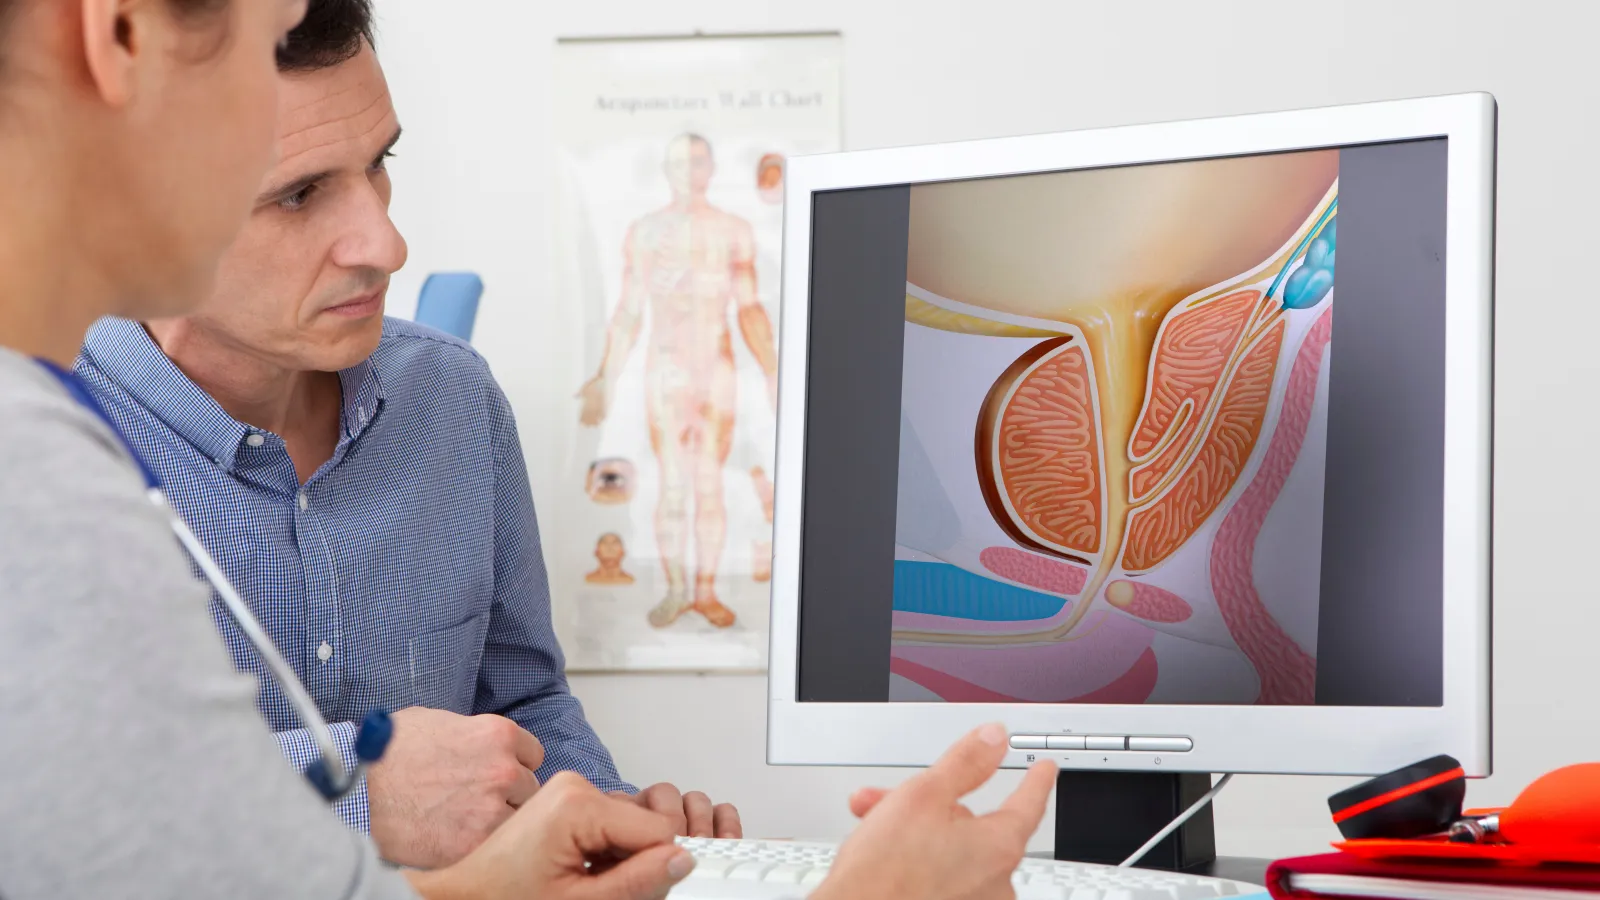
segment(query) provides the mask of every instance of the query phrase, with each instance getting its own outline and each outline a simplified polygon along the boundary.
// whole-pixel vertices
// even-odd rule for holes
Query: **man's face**
[[[707,190],[714,171],[714,163],[709,145],[703,141],[684,136],[676,138],[668,145],[665,170],[671,189],[678,194],[703,194]]]
[[[385,161],[399,135],[399,125],[377,57],[370,46],[354,58],[332,69],[284,75],[280,91],[278,162],[265,179],[253,213],[221,264],[216,291],[186,320],[193,329],[239,351],[294,371],[337,371],[359,363],[377,348],[389,278],[407,258],[406,244],[387,215],[392,191]]]
[[[597,560],[606,565],[613,565],[619,563],[624,558],[624,551],[621,539],[613,534],[606,534],[599,541],[595,553]]]

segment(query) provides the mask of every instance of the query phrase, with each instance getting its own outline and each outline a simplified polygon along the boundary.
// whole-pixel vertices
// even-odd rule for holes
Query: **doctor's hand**
[[[851,807],[864,821],[842,846],[828,878],[811,896],[811,900],[839,900],[862,897],[914,897],[923,900],[985,900],[1015,897],[1010,880],[1042,818],[1056,779],[1056,764],[1045,760],[1029,770],[1019,788],[993,813],[977,817],[959,801],[991,778],[1006,754],[1007,735],[1003,727],[990,724],[958,741],[939,761],[892,792],[869,788],[852,797]]]
[[[634,796],[619,793],[612,795],[663,815],[673,822],[677,835],[688,837],[743,838],[742,824],[738,810],[733,805],[725,803],[714,805],[708,796],[701,792],[680,793],[673,784],[661,783],[643,790]]]
[[[371,834],[383,859],[401,865],[431,869],[457,862],[479,845],[540,789],[533,772],[543,763],[544,751],[538,740],[510,719],[494,715],[465,716],[446,711],[415,707],[393,713],[394,737],[382,759],[366,775]]]
[[[489,900],[537,898],[541,900],[658,900],[693,869],[693,858],[673,844],[673,822],[630,802],[604,795],[574,773],[559,773],[484,843],[457,865],[433,872],[407,872],[412,885],[428,900]]]

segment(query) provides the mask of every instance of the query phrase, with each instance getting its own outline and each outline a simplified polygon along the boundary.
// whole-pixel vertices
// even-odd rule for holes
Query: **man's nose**
[[[402,268],[408,256],[408,246],[389,216],[387,204],[375,189],[369,187],[357,190],[342,234],[334,249],[334,262],[341,267],[354,269],[369,268],[392,274]]]

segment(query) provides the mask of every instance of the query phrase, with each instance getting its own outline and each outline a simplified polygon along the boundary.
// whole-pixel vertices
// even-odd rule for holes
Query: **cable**
[[[1130,867],[1139,861],[1159,843],[1174,832],[1215,798],[1227,785],[1232,780],[1233,773],[1223,775],[1211,789],[1120,864],[1119,867]]]

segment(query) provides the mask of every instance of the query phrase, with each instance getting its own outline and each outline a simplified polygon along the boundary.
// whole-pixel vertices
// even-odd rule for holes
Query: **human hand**
[[[566,771],[556,776],[478,848],[456,865],[436,871],[406,873],[413,886],[427,900],[508,900],[534,897],[543,900],[657,900],[693,870],[694,862],[690,854],[674,845],[673,822],[630,801],[604,796],[581,777]]]
[[[699,792],[681,794],[674,785],[661,782],[632,796],[621,793],[611,795],[626,800],[667,817],[675,825],[677,835],[688,837],[743,838],[742,823],[738,811],[733,805],[725,803],[714,806],[706,794]]]
[[[812,900],[839,900],[863,897],[915,897],[924,900],[984,900],[1015,897],[1010,877],[1024,856],[1028,840],[1041,821],[1055,780],[1056,764],[1048,760],[1031,767],[1018,789],[993,813],[977,817],[958,801],[991,778],[1006,753],[1006,732],[1000,725],[988,725],[958,741],[940,760],[893,791],[866,789],[851,798],[851,810],[864,818],[860,827],[841,847],[829,875],[812,896]]]
[[[415,707],[393,713],[394,737],[382,759],[367,771],[367,789],[372,837],[385,860],[401,865],[431,868],[455,863],[479,845],[540,788],[533,773],[543,763],[544,751],[539,741],[511,719],[493,715],[464,716],[446,711]]]
[[[606,377],[601,372],[584,384],[577,395],[581,400],[580,421],[582,425],[590,427],[599,425],[605,418],[607,413],[609,388]]]

